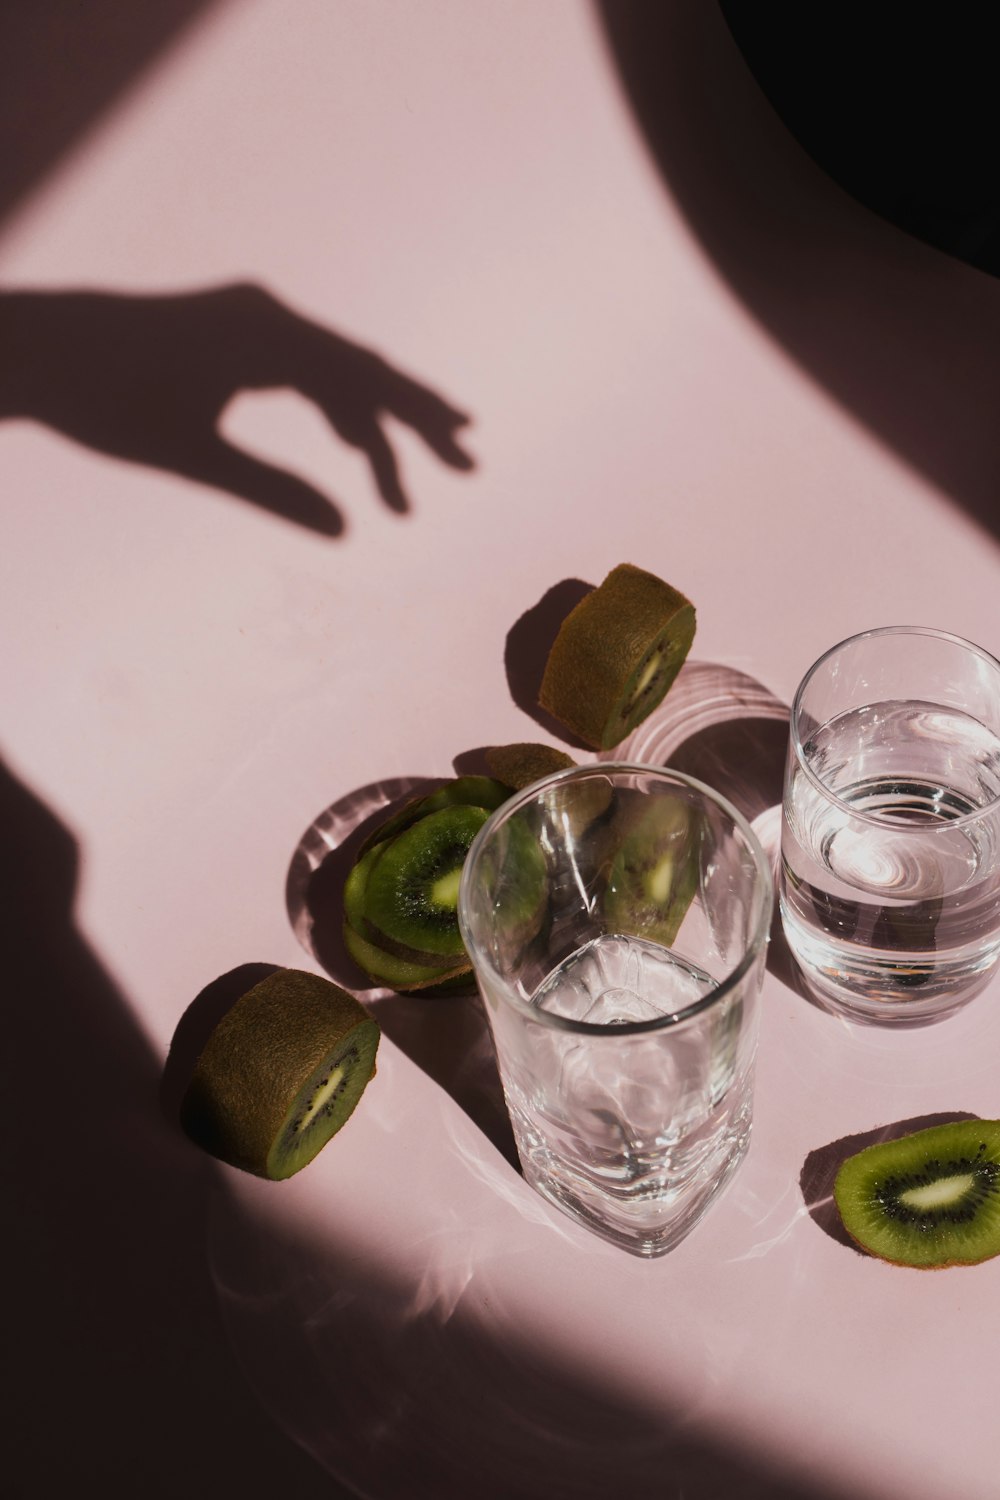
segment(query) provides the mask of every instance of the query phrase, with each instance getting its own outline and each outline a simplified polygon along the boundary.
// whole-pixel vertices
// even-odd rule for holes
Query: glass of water
[[[976,645],[937,630],[903,627],[868,631],[831,648],[807,673],[794,700],[783,806],[780,899],[784,933],[810,993],[827,1008],[860,1020],[914,1024],[937,1020],[961,1006],[984,986],[1000,959],[1000,663]]]
[[[542,1195],[597,1233],[641,1257],[664,1254],[692,1228],[732,1176],[749,1146],[760,989],[772,904],[772,873],[750,826],[727,801],[688,776],[661,769],[612,763],[578,767],[546,778],[514,796],[482,827],[464,863],[458,918],[484,1001],[524,1175]]]

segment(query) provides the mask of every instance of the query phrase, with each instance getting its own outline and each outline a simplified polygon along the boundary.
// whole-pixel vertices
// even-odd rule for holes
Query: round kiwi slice
[[[617,745],[659,705],[688,655],[696,629],[695,608],[684,595],[651,573],[626,563],[614,568],[601,585],[583,598],[566,616],[549,653],[539,693],[539,705],[595,749],[610,749]]]
[[[358,967],[378,984],[402,991],[436,989],[471,974],[471,967],[464,953],[447,961],[428,955],[404,957],[373,942],[366,936],[365,899],[368,875],[382,848],[379,844],[359,858],[348,875],[344,891],[344,915],[343,934],[345,946]],[[467,987],[471,987],[471,980],[467,980]]]
[[[199,1058],[181,1106],[181,1125],[194,1142],[219,1159],[261,1177],[277,1180],[291,1176],[307,1164],[349,1118],[374,1072],[380,1030],[377,1023],[354,997],[316,974],[281,968],[247,991],[217,1024]]]
[[[374,931],[373,940],[379,946],[379,935],[409,950],[401,956],[438,955],[449,958],[465,954],[457,922],[457,899],[462,866],[473,839],[490,814],[484,807],[457,805],[426,814],[394,838],[376,848],[364,892],[364,917]]]
[[[553,747],[538,743],[518,743],[505,746],[492,747],[485,752],[486,763],[493,776],[511,790],[520,790],[555,772],[573,767],[576,763],[569,755]]]
[[[978,1263],[1000,1253],[1000,1121],[964,1119],[870,1146],[844,1161],[834,1182],[834,1198],[845,1227],[854,1240],[873,1255],[896,1264],[926,1269]]]

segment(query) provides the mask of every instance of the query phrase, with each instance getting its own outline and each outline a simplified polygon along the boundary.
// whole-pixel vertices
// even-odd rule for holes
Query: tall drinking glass
[[[730,804],[696,780],[664,769],[603,763],[561,772],[521,792],[493,814],[480,831],[465,861],[459,897],[459,922],[484,1001],[525,1178],[544,1196],[599,1234],[639,1256],[662,1255],[692,1228],[735,1172],[749,1144],[758,1020],[758,999],[772,903],[771,868],[748,824]]]
[[[794,699],[783,808],[780,900],[784,932],[810,992],[826,1007],[861,1020],[915,1024],[936,1020],[965,1003],[986,983],[1000,959],[1000,662],[973,644],[937,630],[902,627],[868,631],[831,648],[807,673]]]

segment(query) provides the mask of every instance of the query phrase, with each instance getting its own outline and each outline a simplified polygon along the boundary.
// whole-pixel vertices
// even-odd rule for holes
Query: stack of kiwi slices
[[[437,994],[472,988],[471,966],[462,943],[457,920],[458,887],[465,857],[477,832],[493,810],[509,798],[512,788],[488,776],[463,776],[450,781],[431,794],[412,800],[371,835],[361,849],[344,887],[344,943],[359,968],[376,983],[403,992]]]
[[[675,679],[690,650],[696,626],[695,608],[685,596],[651,573],[627,563],[614,568],[601,585],[585,596],[566,616],[549,653],[539,692],[540,705],[593,749],[608,750],[618,745],[658,706]]]
[[[381,1029],[359,1001],[324,978],[304,971],[277,969],[243,994],[216,1025],[199,1057],[181,1105],[181,1125],[193,1141],[218,1159],[272,1181],[288,1178],[307,1164],[348,1120],[373,1075]]]
[[[474,989],[471,965],[459,932],[457,908],[461,872],[472,841],[491,813],[508,800],[516,789],[575,763],[563,753],[543,745],[521,744],[494,748],[486,753],[487,764],[504,778],[470,775],[453,779],[430,794],[411,801],[376,829],[363,845],[344,885],[344,945],[359,968],[375,983],[403,992],[435,997]],[[517,908],[508,919],[523,919],[526,929],[536,930],[542,921],[544,859],[519,826],[512,830],[507,898]]]
[[[963,1118],[868,1147],[843,1162],[834,1183],[834,1198],[845,1227],[853,1239],[872,1255],[896,1264],[925,1269],[974,1264],[1000,1254],[1000,1121]]]

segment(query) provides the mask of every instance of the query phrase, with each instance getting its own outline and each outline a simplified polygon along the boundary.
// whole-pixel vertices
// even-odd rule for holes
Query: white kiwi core
[[[906,1190],[900,1193],[900,1201],[908,1207],[919,1211],[930,1210],[959,1202],[966,1193],[974,1186],[975,1178],[972,1173],[949,1176],[936,1181]]]

